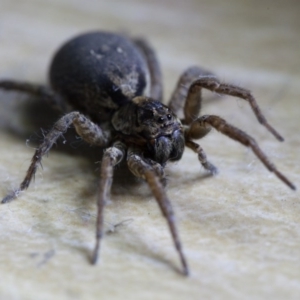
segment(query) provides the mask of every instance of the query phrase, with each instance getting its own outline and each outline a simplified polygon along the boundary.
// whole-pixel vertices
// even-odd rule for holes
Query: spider
[[[167,162],[180,160],[186,146],[194,151],[203,167],[212,174],[217,174],[217,168],[207,160],[206,154],[200,145],[194,142],[209,133],[212,128],[250,148],[270,172],[274,172],[277,177],[292,189],[296,189],[295,185],[277,169],[251,136],[230,124],[217,115],[200,115],[202,99],[201,90],[206,89],[219,94],[241,98],[249,103],[259,122],[269,130],[279,141],[283,141],[283,137],[267,122],[251,92],[243,88],[220,82],[214,74],[201,68],[193,66],[187,69],[181,76],[167,106],[162,103],[162,77],[159,64],[154,51],[145,39],[134,39],[118,34],[98,31],[85,33],[66,42],[54,55],[49,72],[50,86],[5,80],[0,81],[0,89],[23,92],[38,97],[65,113],[54,125],[44,138],[43,142],[36,149],[25,177],[19,187],[3,198],[2,203],[6,203],[17,197],[20,193],[28,188],[44,155],[48,153],[53,145],[67,130],[70,126],[74,126],[78,135],[89,144],[105,149],[101,163],[96,228],[96,242],[92,258],[93,265],[97,261],[103,230],[103,208],[109,198],[113,177],[113,168],[126,159],[129,170],[136,176],[144,179],[148,184],[167,222],[181,262],[183,275],[189,275],[189,269],[182,247],[176,225],[172,206],[165,190],[166,183],[164,169]],[[183,110],[184,117],[181,121],[175,114]]]

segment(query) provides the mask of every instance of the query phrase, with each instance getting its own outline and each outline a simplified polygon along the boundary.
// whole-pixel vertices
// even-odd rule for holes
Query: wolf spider
[[[220,82],[213,74],[199,67],[190,67],[181,76],[167,106],[162,103],[162,76],[156,56],[150,45],[144,39],[131,39],[125,36],[104,32],[93,32],[83,34],[70,40],[59,49],[52,60],[49,74],[50,86],[5,80],[0,81],[0,89],[23,92],[40,98],[56,107],[61,111],[68,112],[55,123],[35,152],[25,178],[18,188],[3,198],[2,203],[10,202],[29,186],[43,157],[68,128],[73,125],[78,135],[89,144],[105,148],[101,165],[96,228],[96,242],[91,263],[96,264],[103,231],[103,208],[110,195],[114,167],[126,158],[129,170],[136,176],[144,179],[148,184],[167,222],[183,268],[183,274],[188,275],[189,270],[176,227],[172,206],[164,188],[165,182],[164,168],[167,162],[181,159],[185,146],[194,151],[203,167],[212,174],[217,173],[217,168],[208,161],[205,153],[201,146],[193,141],[204,137],[212,128],[250,148],[267,169],[272,172],[291,189],[295,189],[295,185],[284,176],[268,158],[251,136],[215,115],[200,115],[202,99],[200,90],[205,89],[223,95],[238,97],[248,102],[259,122],[269,130],[279,141],[283,141],[283,137],[267,122],[251,92],[246,89]],[[176,114],[183,109],[184,119],[179,119]]]

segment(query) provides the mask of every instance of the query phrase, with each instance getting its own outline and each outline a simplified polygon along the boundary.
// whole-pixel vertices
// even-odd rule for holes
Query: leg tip
[[[91,264],[94,265],[98,264],[97,263],[98,257],[98,255],[94,253],[92,256],[91,260]]]
[[[98,260],[99,247],[98,244],[97,244],[92,255],[91,259],[91,263],[92,265],[96,265]]]
[[[182,273],[184,276],[189,277],[190,273],[188,268],[185,268]]]
[[[16,197],[15,193],[11,194],[9,194],[4,197],[1,202],[2,204],[7,203],[11,201]]]

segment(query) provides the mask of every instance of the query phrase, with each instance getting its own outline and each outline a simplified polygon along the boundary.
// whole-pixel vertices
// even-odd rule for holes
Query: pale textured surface
[[[169,180],[168,193],[173,203],[185,252],[191,269],[191,276],[187,279],[178,274],[179,262],[164,220],[146,186],[132,180],[127,184],[127,173],[120,172],[113,188],[112,200],[105,210],[106,228],[126,220],[113,234],[107,234],[103,240],[100,263],[94,268],[88,262],[94,243],[94,226],[96,210],[97,164],[81,155],[70,155],[67,145],[60,151],[52,151],[37,174],[35,182],[19,200],[0,207],[0,299],[246,299],[300,299],[300,205],[299,192],[292,192],[266,170],[250,151],[215,132],[200,142],[212,161],[219,167],[220,173],[216,178],[206,177],[193,153],[186,151],[183,160],[168,168]],[[253,135],[275,163],[299,186],[300,65],[299,12],[299,1],[247,1],[211,1],[122,1],[0,0],[0,78],[12,78],[45,83],[47,66],[53,52],[61,42],[80,32],[92,29],[118,30],[148,37],[156,49],[163,66],[166,100],[170,94],[180,73],[191,64],[201,65],[219,74],[220,78],[252,89],[268,119],[286,138],[286,143],[279,143],[257,123],[246,103],[228,98],[214,99],[203,108],[204,112],[219,114]],[[42,138],[39,125],[33,125],[28,116],[23,96],[0,93],[0,190],[1,196],[18,185],[23,177],[33,152],[34,142]],[[52,125],[47,123],[42,126],[47,129]],[[42,113],[40,122],[47,118]],[[24,144],[31,137],[31,143]]]

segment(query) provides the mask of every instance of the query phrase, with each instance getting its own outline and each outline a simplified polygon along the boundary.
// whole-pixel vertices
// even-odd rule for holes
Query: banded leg
[[[187,276],[189,274],[189,270],[182,248],[175,222],[175,218],[171,203],[167,196],[163,186],[157,172],[153,169],[151,165],[147,164],[143,158],[139,155],[140,153],[134,149],[128,149],[127,160],[128,166],[131,172],[136,176],[145,179],[149,186],[161,210],[163,215],[166,219],[172,236],[175,247],[179,255],[183,270],[183,274]]]
[[[144,55],[146,59],[148,67],[150,71],[150,80],[151,84],[150,89],[150,94],[149,96],[154,99],[161,102],[163,97],[162,79],[162,75],[159,63],[156,55],[155,52],[146,40],[138,38],[133,40],[136,45],[137,45]]]
[[[108,144],[109,135],[101,130],[101,128],[89,120],[83,115],[78,112],[71,112],[60,119],[55,123],[53,127],[50,131],[45,137],[43,142],[39,146],[36,150],[32,158],[30,166],[24,179],[17,190],[14,191],[3,198],[2,203],[5,203],[11,201],[19,195],[21,191],[26,190],[35,174],[38,166],[41,162],[43,156],[48,153],[52,146],[63,133],[73,124],[77,132],[84,140],[90,144],[101,146],[103,147]]]
[[[198,159],[204,168],[209,171],[212,175],[216,175],[218,172],[217,168],[211,163],[207,160],[207,157],[202,147],[198,144],[192,141],[188,141],[190,140],[186,141],[186,146],[193,150],[194,152],[198,154]]]
[[[125,155],[126,148],[125,145],[120,142],[116,142],[112,147],[107,149],[104,153],[101,165],[100,182],[98,202],[98,209],[96,227],[96,242],[92,258],[92,263],[96,264],[98,258],[101,239],[103,234],[103,210],[106,203],[110,197],[111,186],[113,179],[113,168],[118,164],[119,164]]]
[[[201,128],[213,127],[222,133],[230,138],[239,142],[245,146],[250,147],[254,153],[260,160],[270,172],[272,172],[282,181],[288,186],[295,191],[296,188],[294,184],[277,169],[275,165],[271,162],[267,156],[260,148],[255,140],[250,136],[246,133],[239,129],[227,123],[225,120],[218,116],[210,115],[206,115],[199,118],[193,122],[190,126],[189,132],[191,136],[195,133],[192,132],[199,130]]]
[[[61,112],[66,112],[67,110],[67,105],[63,98],[58,94],[56,93],[50,88],[46,86],[42,85],[38,85],[24,82],[20,82],[7,80],[3,80],[1,81],[0,82],[0,89],[11,91],[21,92],[26,93],[33,96],[42,98],[45,101],[52,107],[56,109]]]

